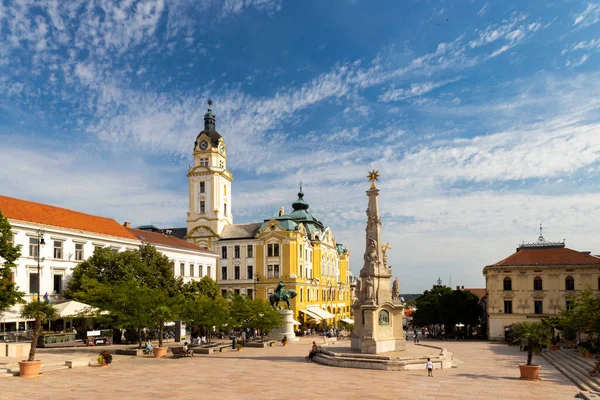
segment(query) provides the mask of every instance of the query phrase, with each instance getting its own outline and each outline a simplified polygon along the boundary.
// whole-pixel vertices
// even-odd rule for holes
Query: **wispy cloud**
[[[435,82],[412,83],[410,88],[406,88],[392,89],[386,91],[380,96],[380,100],[385,102],[389,102],[407,99],[413,97],[421,96],[430,92],[447,84],[455,82],[462,78],[454,78],[447,80]]]
[[[483,7],[481,7],[477,13],[477,15],[481,17],[485,15],[487,12],[489,8],[489,3],[485,3]]]
[[[586,9],[581,13],[575,16],[574,20],[573,25],[579,27],[587,27],[595,24],[600,21],[600,3],[588,3]]]

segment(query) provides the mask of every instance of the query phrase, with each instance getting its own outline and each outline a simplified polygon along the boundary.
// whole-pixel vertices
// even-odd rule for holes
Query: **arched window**
[[[512,290],[512,281],[510,277],[505,277],[503,283],[503,290],[508,290],[506,291]]]
[[[575,290],[574,286],[574,279],[572,276],[568,276],[565,280],[565,290],[571,291]]]
[[[538,276],[537,275],[534,279],[534,290],[543,290],[542,282],[542,278]]]
[[[303,300],[303,290],[301,287],[300,292],[300,302],[304,301]]]

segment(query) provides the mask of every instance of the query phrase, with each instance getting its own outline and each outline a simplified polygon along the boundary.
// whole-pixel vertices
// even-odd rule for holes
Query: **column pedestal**
[[[282,325],[275,329],[268,335],[270,339],[281,341],[285,335],[289,341],[295,341],[299,340],[295,335],[294,331],[293,316],[293,311],[289,310],[280,310],[280,312],[283,316],[282,321]]]

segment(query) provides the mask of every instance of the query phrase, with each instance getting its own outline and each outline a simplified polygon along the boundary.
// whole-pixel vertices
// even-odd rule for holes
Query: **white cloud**
[[[600,4],[596,3],[588,3],[586,9],[580,14],[575,17],[573,25],[580,27],[587,27],[595,24],[600,21]]]
[[[487,12],[489,8],[489,3],[485,3],[483,7],[477,12],[477,15],[481,17],[485,15]]]
[[[502,38],[512,41],[511,37],[515,35],[515,27],[518,32],[518,27],[522,25],[527,18],[527,14],[517,14],[499,24],[494,24],[487,27],[483,30],[477,30],[478,38],[473,40],[469,41],[469,47],[474,48],[486,45]]]
[[[457,81],[462,78],[454,78],[447,80],[435,82],[412,83],[410,88],[406,89],[402,88],[398,89],[394,89],[388,90],[380,96],[380,101],[388,102],[402,100],[426,94],[438,88],[443,86]]]

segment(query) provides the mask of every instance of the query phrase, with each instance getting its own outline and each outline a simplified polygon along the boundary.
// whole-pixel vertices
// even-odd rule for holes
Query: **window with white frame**
[[[62,259],[63,257],[63,242],[61,241],[53,241],[53,258],[56,259]]]
[[[38,255],[38,242],[37,238],[30,238],[29,241],[29,256],[32,257],[37,257]]]
[[[234,258],[240,258],[240,247],[239,245],[235,245],[234,248]]]
[[[84,258],[84,245],[81,243],[76,243],[75,246],[75,260],[78,261],[82,261]]]
[[[238,265],[237,264],[234,268],[234,279],[238,280],[241,279],[240,272],[240,266]]]
[[[254,278],[253,274],[253,266],[251,265],[247,265],[247,279],[252,279]]]
[[[253,258],[253,245],[247,245],[247,258]]]
[[[194,264],[190,264],[189,268],[190,274],[189,272],[189,276],[194,277],[195,275],[194,276],[195,270],[194,272],[195,267],[194,269]]]
[[[36,273],[29,273],[29,293],[31,294],[38,293],[39,277],[40,276]]]
[[[180,263],[180,276],[185,276],[185,263]]]
[[[274,264],[273,268],[274,270],[274,278],[280,278],[280,269],[278,264]]]
[[[277,243],[271,243],[273,244],[268,244],[267,252],[267,256],[270,257],[279,257],[279,244]]]
[[[199,192],[201,193],[205,193],[205,187],[206,185],[204,181],[200,182],[199,183]]]
[[[200,158],[199,161],[199,165],[202,166],[209,166],[209,162],[208,158]]]
[[[203,265],[199,264],[201,265],[198,265],[198,271],[199,275],[197,276],[202,277],[203,277]]]
[[[63,275],[61,274],[54,274],[53,277],[53,293],[56,294],[62,294],[63,292]]]
[[[206,204],[204,200],[200,200],[199,205],[199,210],[201,214],[207,213],[206,212]]]
[[[267,274],[267,278],[271,279],[272,277],[273,279],[273,265],[271,264],[268,265]]]

